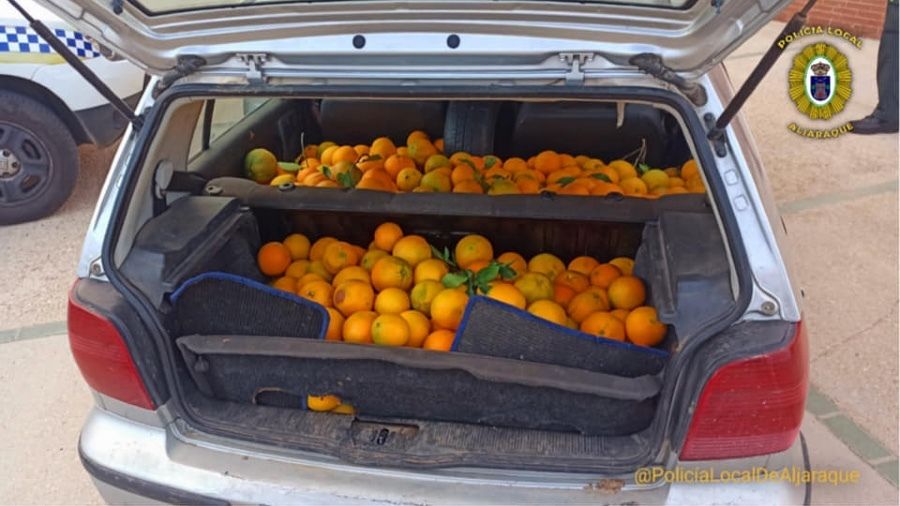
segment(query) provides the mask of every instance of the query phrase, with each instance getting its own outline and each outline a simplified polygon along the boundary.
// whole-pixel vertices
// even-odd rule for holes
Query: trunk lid
[[[248,62],[249,55],[277,61],[281,76],[316,62],[339,66],[345,72],[397,65],[399,60],[406,69],[442,69],[463,67],[521,69],[572,67],[572,59],[561,54],[584,54],[582,69],[607,70],[635,67],[628,60],[639,53],[657,54],[666,66],[684,75],[699,75],[718,63],[788,4],[788,0],[669,0],[619,0],[611,2],[536,2],[508,1],[490,2],[447,0],[423,2],[376,1],[344,1],[320,2],[212,0],[175,1],[171,0],[40,0],[69,22],[104,45],[131,59],[150,73],[163,74],[177,68],[180,58],[202,57],[201,71],[234,73],[236,62]],[[252,71],[260,59],[250,58]]]

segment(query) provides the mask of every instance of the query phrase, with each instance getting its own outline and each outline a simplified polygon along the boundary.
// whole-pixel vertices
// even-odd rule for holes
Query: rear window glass
[[[205,102],[198,122],[193,135],[189,156],[192,158],[204,150],[223,134],[245,117],[263,105],[269,99],[265,98],[222,98],[224,99],[209,100]],[[208,130],[208,139],[204,139],[204,133]]]
[[[289,0],[132,0],[132,2],[143,10],[152,14],[159,14],[173,12],[197,10],[224,7],[235,7],[271,3],[296,3]],[[666,8],[680,9],[687,8],[694,0],[637,0],[613,1],[594,1],[588,3],[598,3],[636,5],[642,5]],[[572,0],[564,0],[558,3],[565,3]]]

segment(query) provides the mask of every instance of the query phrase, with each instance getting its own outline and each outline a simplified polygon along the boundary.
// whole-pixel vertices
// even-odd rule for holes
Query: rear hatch
[[[176,70],[181,59],[200,58],[204,69],[221,74],[246,73],[246,55],[268,55],[267,67],[287,76],[311,71],[322,74],[359,71],[374,67],[393,67],[423,73],[455,69],[485,72],[490,67],[533,72],[566,66],[558,59],[562,53],[579,53],[591,58],[582,66],[594,72],[633,67],[628,61],[638,53],[656,54],[669,68],[686,75],[699,75],[716,65],[778,12],[789,0],[734,0],[728,1],[654,0],[603,2],[444,1],[428,2],[358,1],[320,2],[278,2],[133,0],[109,2],[105,0],[41,0],[97,41],[143,66],[150,73],[161,74]]]

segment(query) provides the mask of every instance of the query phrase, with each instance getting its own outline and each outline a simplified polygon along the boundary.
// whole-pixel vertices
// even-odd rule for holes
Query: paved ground
[[[785,127],[790,121],[803,122],[786,98],[786,74],[790,58],[782,58],[745,107],[745,115],[754,130],[776,199],[784,214],[794,254],[794,270],[806,294],[804,315],[810,330],[813,390],[804,426],[814,467],[863,471],[863,481],[857,486],[815,488],[815,504],[897,504],[897,489],[880,475],[897,477],[898,351],[898,153],[897,136],[846,136],[832,141],[812,141],[793,136]],[[73,365],[63,337],[41,337],[60,333],[58,322],[65,319],[65,294],[72,280],[82,237],[113,151],[81,148],[83,170],[73,198],[53,217],[34,223],[0,229],[0,258],[4,258],[0,279],[0,397],[16,409],[0,410],[0,429],[8,436],[0,465],[0,504],[96,503],[100,501],[73,453],[78,430],[91,399]],[[862,50],[843,45],[854,73],[854,96],[837,123],[866,115],[875,107],[874,66],[877,41],[866,41]],[[781,27],[773,23],[727,61],[733,82],[741,83]],[[792,57],[797,49],[790,49],[785,56]]]

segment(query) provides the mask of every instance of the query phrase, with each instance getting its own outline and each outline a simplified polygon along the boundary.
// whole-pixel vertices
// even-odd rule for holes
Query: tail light
[[[700,395],[680,456],[681,460],[707,460],[746,457],[779,452],[789,448],[797,437],[803,416],[808,382],[808,345],[804,326],[800,321],[796,326],[794,337],[788,346],[764,355],[743,359],[727,364],[716,371],[708,381]]]
[[[112,322],[100,315],[78,304],[70,292],[68,307],[68,332],[71,351],[82,375],[90,387],[98,392],[126,403],[147,409],[156,409],[138,372],[134,362],[122,336]]]

